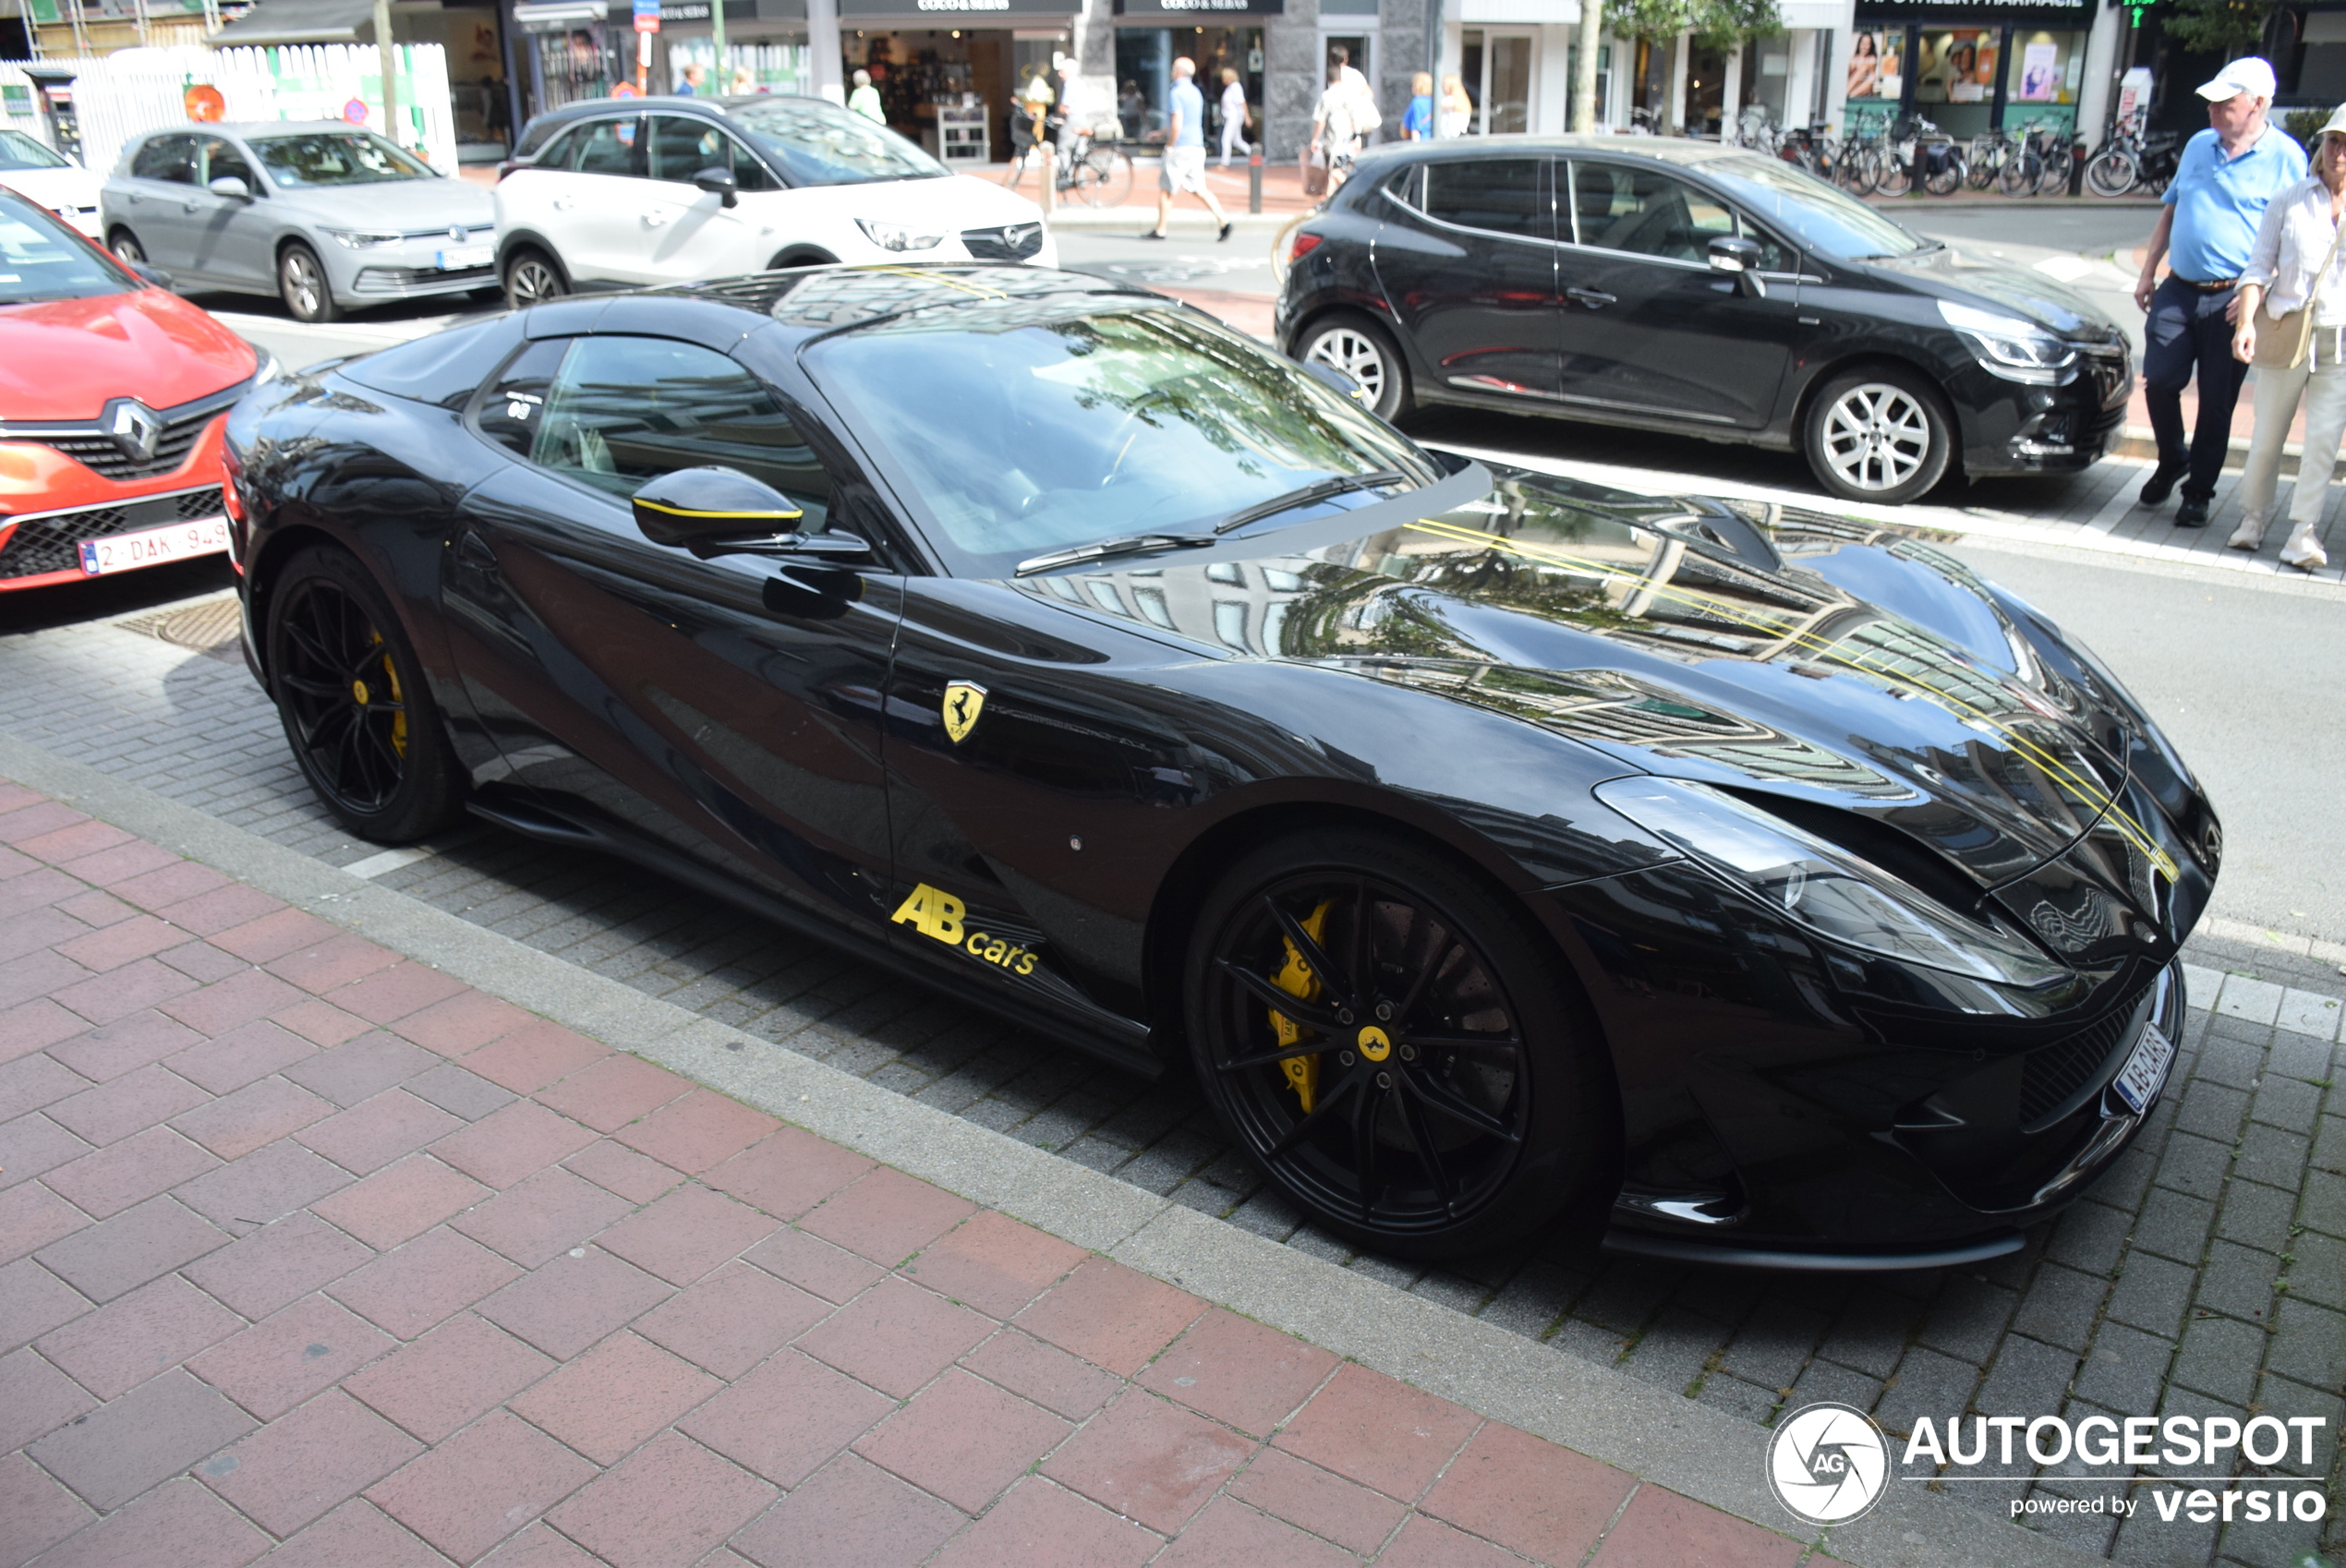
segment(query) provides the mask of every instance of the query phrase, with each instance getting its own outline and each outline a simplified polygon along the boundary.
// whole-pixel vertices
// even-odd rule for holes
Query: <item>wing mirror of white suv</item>
[[[738,182],[734,174],[729,169],[720,166],[711,166],[703,169],[694,175],[692,182],[699,190],[720,194],[722,207],[730,209],[738,204]]]

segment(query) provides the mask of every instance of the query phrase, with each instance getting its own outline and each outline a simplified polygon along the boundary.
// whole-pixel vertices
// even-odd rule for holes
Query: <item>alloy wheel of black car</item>
[[[1378,416],[1391,421],[1407,409],[1409,403],[1408,373],[1397,344],[1385,330],[1366,319],[1348,313],[1328,318],[1312,327],[1299,345],[1298,357],[1304,362],[1323,364],[1350,376],[1369,395],[1368,404]]]
[[[516,253],[507,265],[505,274],[505,292],[512,308],[522,308],[565,296],[569,291],[567,283],[559,266],[540,251],[526,248]]]
[[[280,295],[289,312],[298,320],[313,323],[333,322],[340,314],[322,263],[309,247],[297,242],[286,246],[279,259]]]
[[[274,693],[288,740],[305,776],[320,799],[351,831],[378,841],[402,842],[434,832],[453,816],[459,791],[453,759],[412,647],[361,565],[340,551],[313,550],[297,559],[277,582],[269,606],[268,660]]]
[[[1805,430],[1807,455],[1813,474],[1830,492],[1844,499],[1898,504],[1916,499],[1934,488],[1945,474],[1953,455],[1952,423],[1938,394],[1913,372],[1885,366],[1857,369],[1835,378],[1815,394],[1809,405]]]
[[[1561,962],[1472,879],[1414,846],[1365,834],[1327,833],[1275,845],[1246,859],[1207,903],[1191,956],[1190,1044],[1206,1094],[1240,1141],[1285,1192],[1328,1227],[1400,1255],[1447,1255],[1515,1239],[1548,1222],[1585,1187],[1611,1144],[1610,1073],[1556,984]]]

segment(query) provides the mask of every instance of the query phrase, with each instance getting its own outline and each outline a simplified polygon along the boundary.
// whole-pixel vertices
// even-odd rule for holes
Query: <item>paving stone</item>
[[[1982,1374],[1977,1367],[1920,1345],[1907,1351],[1873,1413],[1886,1429],[1901,1436],[1910,1433],[1916,1419],[1927,1416],[1941,1424],[1967,1408]]]
[[[2211,1245],[2207,1267],[2199,1281],[2198,1306],[2258,1323],[2269,1321],[2273,1305],[2274,1283],[2282,1268],[2277,1257],[2221,1241]]]
[[[112,1400],[244,1328],[244,1321],[175,1273],[151,1282],[47,1333],[34,1344],[41,1355],[74,1378],[101,1400]]]
[[[9,1453],[96,1407],[99,1400],[31,1348],[21,1348],[0,1357],[0,1453]],[[0,1505],[0,1527],[5,1527],[6,1509]]]
[[[198,1468],[199,1478],[264,1528],[282,1539],[335,1508],[421,1453],[421,1445],[340,1391],[331,1391],[206,1460]]]
[[[794,1350],[780,1351],[679,1422],[677,1429],[779,1486],[793,1488],[895,1409],[893,1400]]]
[[[469,1562],[594,1477],[594,1466],[505,1411],[492,1411],[365,1492],[369,1501],[458,1562]]]
[[[83,1228],[43,1248],[34,1254],[41,1265],[95,1302],[102,1304],[229,1243],[231,1237],[167,1194],[153,1198],[109,1219]],[[0,1323],[9,1321],[0,1312]]]
[[[2091,1335],[2098,1309],[2110,1284],[2105,1279],[2047,1262],[2036,1272],[2011,1325],[2013,1333],[2081,1353]]]
[[[479,1314],[553,1357],[566,1359],[667,1299],[672,1293],[671,1287],[612,1255],[592,1247],[557,1257],[487,1298],[477,1309]]]
[[[251,1417],[183,1369],[173,1369],[32,1444],[26,1452],[96,1511],[108,1513],[241,1437],[257,1425]]]
[[[2194,1271],[2185,1265],[2141,1252],[2131,1253],[2105,1309],[2110,1318],[2171,1340],[2180,1334],[2183,1317],[2195,1284]]]
[[[269,1549],[269,1538],[193,1479],[183,1478],[171,1481],[68,1538],[42,1560],[42,1568],[122,1568],[123,1564],[169,1562],[172,1568],[241,1568]]]
[[[2230,1188],[2217,1219],[2217,1233],[2223,1238],[2267,1252],[2279,1253],[2287,1249],[2292,1219],[2299,1200],[2296,1193],[2247,1182],[2236,1182]]]
[[[309,1296],[274,1313],[192,1359],[188,1369],[264,1421],[272,1420],[393,1346],[395,1343],[335,1303],[320,1296]]]
[[[1278,1448],[1402,1502],[1413,1502],[1440,1473],[1480,1424],[1480,1418],[1463,1408],[1348,1362],[1275,1440]]]
[[[96,1517],[87,1506],[20,1454],[11,1453],[0,1459],[0,1559],[18,1563],[30,1562],[50,1547],[70,1537]]]
[[[657,1432],[725,1386],[715,1378],[638,1335],[621,1332],[568,1362],[507,1402],[508,1408],[601,1465],[613,1465]]]
[[[859,1568],[863,1564],[911,1563],[922,1562],[965,1522],[957,1511],[850,1453],[824,1467],[732,1539],[732,1550],[760,1568]]]
[[[1205,1309],[1205,1304],[1192,1296],[1102,1258],[1093,1257],[1017,1316],[1018,1327],[1123,1376],[1131,1376]]]
[[[2132,1235],[2134,1248],[2195,1268],[2200,1263],[2218,1207],[2208,1200],[2160,1187],[2150,1191],[2136,1216]]]
[[[2233,1169],[2236,1177],[2293,1190],[2302,1184],[2310,1152],[2310,1140],[2303,1135],[2269,1126],[2253,1125],[2244,1131]]]
[[[1120,1396],[1043,1463],[1042,1473],[1082,1495],[1163,1534],[1174,1534],[1251,1455],[1257,1444],[1182,1407],[1135,1389]],[[868,1453],[872,1440],[858,1448]]]
[[[1953,1275],[1932,1305],[1919,1335],[1920,1343],[1965,1360],[1983,1363],[1994,1350],[2017,1305],[2017,1293],[1965,1275]]]
[[[2221,1142],[2180,1132],[2170,1138],[2157,1164],[2157,1181],[2161,1186],[2211,1200],[2219,1199],[2231,1162],[2230,1135]]]
[[[1119,1380],[1090,1363],[1014,1329],[1002,1329],[962,1357],[961,1366],[1070,1420],[1082,1420],[1100,1409],[1119,1387]]]

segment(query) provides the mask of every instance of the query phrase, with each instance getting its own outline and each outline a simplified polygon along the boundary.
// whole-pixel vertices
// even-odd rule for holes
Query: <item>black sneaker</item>
[[[2158,506],[2166,501],[2176,484],[2188,471],[2188,463],[2162,464],[2157,466],[2140,492],[2140,502],[2146,506]]]
[[[1144,234],[1139,237],[1144,240],[1158,241],[1164,241],[1169,238],[1168,234],[1151,231],[1143,233]]]
[[[1226,222],[1221,226],[1217,238],[1217,243],[1227,242],[1232,233],[1234,225]]]
[[[2180,505],[2175,520],[2175,525],[2179,527],[2195,528],[2205,526],[2209,517],[2210,500],[2191,497],[2186,495]]]

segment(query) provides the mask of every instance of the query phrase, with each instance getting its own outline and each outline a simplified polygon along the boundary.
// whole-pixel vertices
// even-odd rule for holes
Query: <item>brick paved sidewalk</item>
[[[225,1568],[252,1562],[346,1568],[853,1564],[1578,1564],[1792,1568],[1808,1548],[1328,1353],[872,1161],[521,1009],[31,791],[1,782],[0,948],[0,1568]]]

